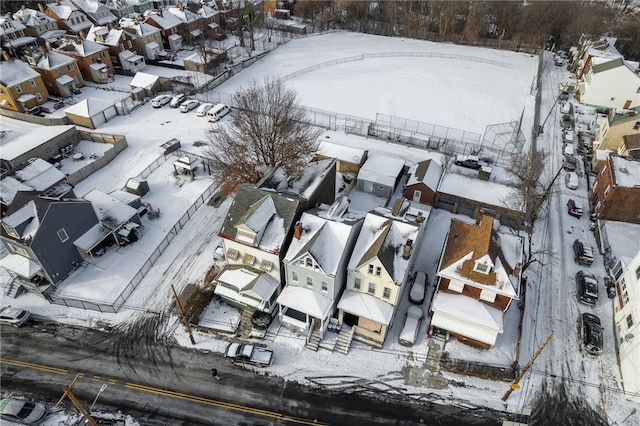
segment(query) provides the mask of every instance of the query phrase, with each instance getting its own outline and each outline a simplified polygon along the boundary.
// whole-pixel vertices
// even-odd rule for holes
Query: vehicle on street
[[[575,171],[577,166],[577,161],[574,155],[566,155],[564,156],[563,157],[563,168],[566,170],[571,171]]]
[[[571,109],[571,105],[570,102],[566,102],[566,101],[562,103],[560,111],[563,114],[569,114]]]
[[[557,66],[562,66],[564,61],[562,57],[558,55],[555,55],[554,58],[554,64]]]
[[[206,116],[207,112],[212,108],[213,108],[214,104],[210,103],[204,103],[200,105],[196,111],[196,116],[201,117]]]
[[[159,108],[165,105],[171,101],[172,97],[170,95],[164,94],[160,94],[162,95],[158,95],[152,99],[151,103],[153,108]]]
[[[571,119],[569,114],[563,114],[561,120],[561,124],[563,128],[571,128]]]
[[[418,306],[411,305],[406,312],[403,327],[399,335],[398,342],[404,346],[413,346],[417,340],[420,327],[424,318],[424,311]]]
[[[578,188],[579,182],[577,173],[573,172],[570,172],[565,174],[565,184],[568,189],[575,190]]]
[[[207,117],[209,122],[217,122],[230,112],[231,110],[227,105],[223,104],[217,104],[207,112]]]
[[[422,304],[424,301],[426,292],[426,288],[428,284],[428,278],[426,273],[422,271],[416,271],[413,276],[410,287],[409,298],[410,302],[416,304]]]
[[[186,95],[182,93],[179,94],[174,96],[171,100],[169,104],[170,108],[178,108],[182,103],[186,101]]]
[[[468,155],[458,155],[455,162],[456,165],[463,167],[477,170],[481,168],[483,165],[479,160],[478,156]]]
[[[585,304],[592,305],[596,305],[598,298],[598,283],[596,278],[593,274],[584,271],[580,271],[576,274],[575,278],[577,289],[577,294],[579,301]]]
[[[603,335],[600,318],[595,315],[588,313],[583,313],[581,317],[581,347],[590,354],[595,355],[599,355],[602,353],[603,345]]]
[[[31,313],[27,310],[10,307],[2,307],[0,310],[0,323],[15,326],[13,327],[18,327],[22,326],[28,322],[31,317]]]
[[[198,100],[187,100],[180,105],[180,110],[182,113],[186,113],[196,108],[201,104]]]
[[[15,398],[5,398],[0,401],[0,418],[4,420],[22,424],[33,425],[39,424],[44,419],[47,414],[46,407],[44,404],[27,400]]]
[[[225,357],[233,363],[253,365],[259,367],[267,367],[272,363],[273,357],[273,352],[269,349],[248,344],[230,343],[226,348],[225,353]]]
[[[583,212],[583,208],[581,202],[571,199],[569,199],[567,203],[568,210],[568,214],[577,218],[581,217]]]
[[[560,100],[564,100],[564,101],[568,100],[569,96],[569,93],[565,90],[566,91],[562,91],[559,97]]]
[[[568,143],[572,143],[574,138],[574,131],[570,129],[565,129],[563,132],[563,141]]]
[[[589,266],[593,263],[594,259],[593,247],[587,242],[583,240],[576,239],[573,244],[574,257],[574,261],[579,264],[585,266]]]

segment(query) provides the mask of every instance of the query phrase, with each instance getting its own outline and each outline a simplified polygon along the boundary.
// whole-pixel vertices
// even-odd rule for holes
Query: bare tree
[[[286,87],[282,81],[268,78],[261,83],[255,80],[234,94],[234,110],[231,126],[212,126],[208,134],[209,141],[205,151],[212,163],[212,176],[224,195],[230,194],[242,183],[256,181],[257,171],[266,166],[282,166],[290,176],[299,176],[317,148],[317,141],[320,131],[306,123],[304,112],[301,108],[295,91]]]

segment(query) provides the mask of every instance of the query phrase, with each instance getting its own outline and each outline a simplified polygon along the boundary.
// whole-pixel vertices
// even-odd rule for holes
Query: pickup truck
[[[456,159],[455,164],[462,167],[478,170],[478,169],[482,168],[483,164],[478,158],[477,156],[467,155],[468,156],[462,155],[458,155]]]
[[[273,352],[269,349],[252,345],[235,343],[230,343],[226,348],[225,353],[225,357],[233,363],[242,364],[247,364],[259,367],[267,367],[272,363],[273,357]]]

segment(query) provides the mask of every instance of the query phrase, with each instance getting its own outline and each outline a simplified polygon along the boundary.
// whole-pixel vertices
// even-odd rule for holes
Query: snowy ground
[[[570,243],[577,235],[592,239],[586,214],[580,221],[565,214],[566,201],[570,194],[586,203],[586,184],[583,178],[578,192],[566,190],[562,173],[555,185],[548,218],[537,230],[535,244],[551,249],[527,274],[529,280],[520,365],[524,364],[551,329],[556,334],[518,390],[505,404],[500,399],[508,384],[428,370],[421,361],[430,348],[424,334],[411,351],[396,344],[399,325],[393,325],[384,348],[378,352],[356,342],[347,356],[321,350],[317,353],[304,349],[304,339],[272,324],[275,336],[268,344],[275,351],[275,362],[268,373],[294,380],[339,388],[350,387],[350,379],[335,380],[334,376],[349,376],[372,383],[383,391],[389,387],[402,388],[408,397],[429,393],[444,400],[450,399],[515,412],[531,407],[537,393],[562,381],[575,398],[584,398],[595,411],[607,415],[612,423],[620,422],[632,410],[621,394],[612,330],[610,301],[601,299],[596,310],[605,324],[605,354],[597,360],[585,356],[577,349],[577,312],[591,309],[577,304],[573,277],[579,268],[573,262]],[[454,55],[452,60],[434,57],[368,58],[306,72],[286,82],[298,91],[304,105],[373,119],[378,112],[483,133],[485,125],[516,120],[524,109],[523,130],[532,127],[534,98],[530,92],[538,60],[525,54],[346,33],[303,38],[289,43],[216,89],[229,94],[249,81],[271,75],[283,76],[337,59],[368,53],[427,52]],[[133,322],[140,308],[161,312],[172,299],[170,283],[180,292],[188,283],[202,283],[219,241],[217,233],[231,201],[226,199],[218,209],[204,204],[174,239],[118,314],[103,314],[51,305],[31,294],[3,301],[60,322],[93,326]],[[126,135],[129,146],[112,163],[76,186],[78,196],[95,189],[106,192],[123,187],[128,178],[138,174],[161,154],[160,144],[177,137],[186,151],[200,152],[193,142],[206,140],[205,132],[210,126],[206,119],[166,107],[154,110],[148,103],[128,114],[109,121],[97,131]],[[162,209],[161,221],[145,222],[145,236],[132,246],[103,258],[112,267],[131,257],[142,262],[185,209],[208,184],[204,175],[179,187],[170,172],[171,159],[149,177],[151,202]],[[416,148],[328,131],[329,141],[404,159],[408,165],[435,155]],[[511,322],[492,351],[477,351],[451,341],[446,348],[453,357],[509,365],[515,358],[516,325]],[[451,215],[434,209],[431,213],[419,260],[432,279]],[[549,176],[553,176],[561,162],[560,115],[556,108],[537,143],[552,153]],[[567,71],[548,64],[543,75],[541,117],[545,117],[556,99],[558,83],[569,80]],[[221,352],[228,341],[210,334],[195,333],[196,348]],[[3,118],[2,125],[12,138],[36,126]],[[175,316],[167,327],[182,346],[193,346]],[[207,310],[203,321],[237,321],[232,311]],[[81,96],[118,98],[122,93],[85,87]],[[73,277],[61,286],[61,292],[81,293],[80,281]],[[92,278],[99,275],[99,267],[77,271],[78,277]],[[99,291],[90,298],[111,301],[112,293]],[[591,269],[603,275],[602,259],[599,255]],[[127,81],[118,75],[114,86],[127,88]],[[497,65],[461,57],[488,58]],[[518,316],[516,312],[508,312],[508,320]],[[409,302],[399,307],[401,317]],[[640,424],[640,416],[627,419]]]

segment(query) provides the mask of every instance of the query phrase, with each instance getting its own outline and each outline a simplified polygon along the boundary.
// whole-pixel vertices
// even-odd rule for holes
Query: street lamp
[[[107,385],[105,382],[101,387],[92,404],[89,410],[89,412],[92,412],[93,408],[97,401],[97,400],[101,393],[105,391],[107,387]]]

